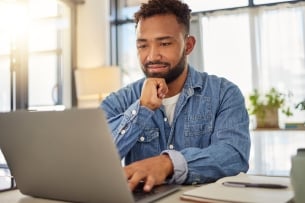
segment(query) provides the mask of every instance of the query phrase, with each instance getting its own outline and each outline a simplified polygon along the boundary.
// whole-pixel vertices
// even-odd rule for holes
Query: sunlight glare
[[[29,9],[29,13],[31,18],[39,18],[50,17],[54,17],[58,15],[58,1],[56,0],[30,0]]]
[[[3,29],[4,26],[12,35],[23,35],[25,32],[28,25],[28,21],[27,8],[26,4],[20,2],[10,1],[3,1],[5,2],[0,2],[0,25]]]

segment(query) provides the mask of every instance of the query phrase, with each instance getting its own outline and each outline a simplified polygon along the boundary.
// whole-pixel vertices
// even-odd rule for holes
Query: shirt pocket
[[[201,136],[212,131],[212,126],[210,122],[206,122],[208,123],[193,124],[187,125],[185,127],[185,136],[189,137],[196,136]]]
[[[140,134],[134,147],[132,151],[133,151],[132,155],[134,160],[141,160],[150,157],[154,156],[159,155],[161,151],[160,150],[159,134],[159,129],[157,128],[145,128],[142,134]]]
[[[197,112],[186,117],[184,128],[185,136],[189,137],[196,136],[201,136],[203,135],[211,132],[213,128],[212,121],[212,110],[211,112],[210,107],[209,105],[204,108],[198,108],[197,111],[193,110],[193,112]]]
[[[212,130],[212,121],[213,117],[212,108],[212,99],[209,97],[204,96],[200,95],[195,95],[193,96],[191,101],[187,108],[185,109],[184,128],[184,135],[187,137],[201,136],[205,134],[210,133]]]
[[[207,119],[207,117],[203,118],[204,117],[197,116],[197,118],[195,121],[186,123],[184,129],[184,135],[185,141],[184,146],[187,147],[198,147],[203,148],[209,146],[210,142],[210,137],[212,133],[213,130],[212,123],[211,119]]]

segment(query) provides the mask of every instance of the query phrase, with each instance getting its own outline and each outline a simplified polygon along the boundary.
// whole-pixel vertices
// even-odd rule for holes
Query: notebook
[[[101,109],[71,109],[62,111],[44,111],[36,112],[20,111],[5,113],[0,113],[0,146],[11,172],[15,179],[18,189],[24,194],[36,197],[75,202],[121,202],[128,203],[135,202],[132,192],[129,190],[118,153],[109,130],[108,125],[103,112]],[[172,185],[165,185],[171,188],[162,194],[158,194],[154,197],[149,196],[148,199],[141,199],[139,196],[140,202],[149,202],[168,194],[178,190],[178,186]]]
[[[225,177],[220,179],[214,183],[206,184],[194,189],[185,192],[181,195],[181,199],[191,201],[209,203],[224,203],[228,202],[235,203],[276,203],[285,203],[290,202],[293,197],[293,191],[291,187],[290,180],[288,177],[279,177],[251,175],[243,173],[241,173],[235,176]],[[225,183],[233,183],[249,183],[257,185],[252,187],[248,187],[237,185],[229,185]],[[273,186],[288,186],[286,187],[275,187]],[[258,188],[258,184],[261,185]],[[265,184],[265,187],[261,186]]]

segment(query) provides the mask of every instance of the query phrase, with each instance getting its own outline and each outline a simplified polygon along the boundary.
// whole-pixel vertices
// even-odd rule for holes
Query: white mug
[[[304,173],[305,169],[305,148],[300,148],[302,149],[298,149],[297,154],[291,158],[291,169],[290,173],[291,183],[293,188],[294,194],[294,202],[297,203],[305,203],[305,177]]]

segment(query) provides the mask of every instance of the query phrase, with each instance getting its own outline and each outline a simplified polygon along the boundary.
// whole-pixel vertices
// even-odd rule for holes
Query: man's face
[[[165,78],[166,82],[169,83],[175,80],[182,73],[186,66],[185,36],[185,32],[182,26],[177,21],[175,15],[158,15],[140,20],[137,27],[137,43],[138,57],[140,61],[141,67],[146,77],[152,77]]]

